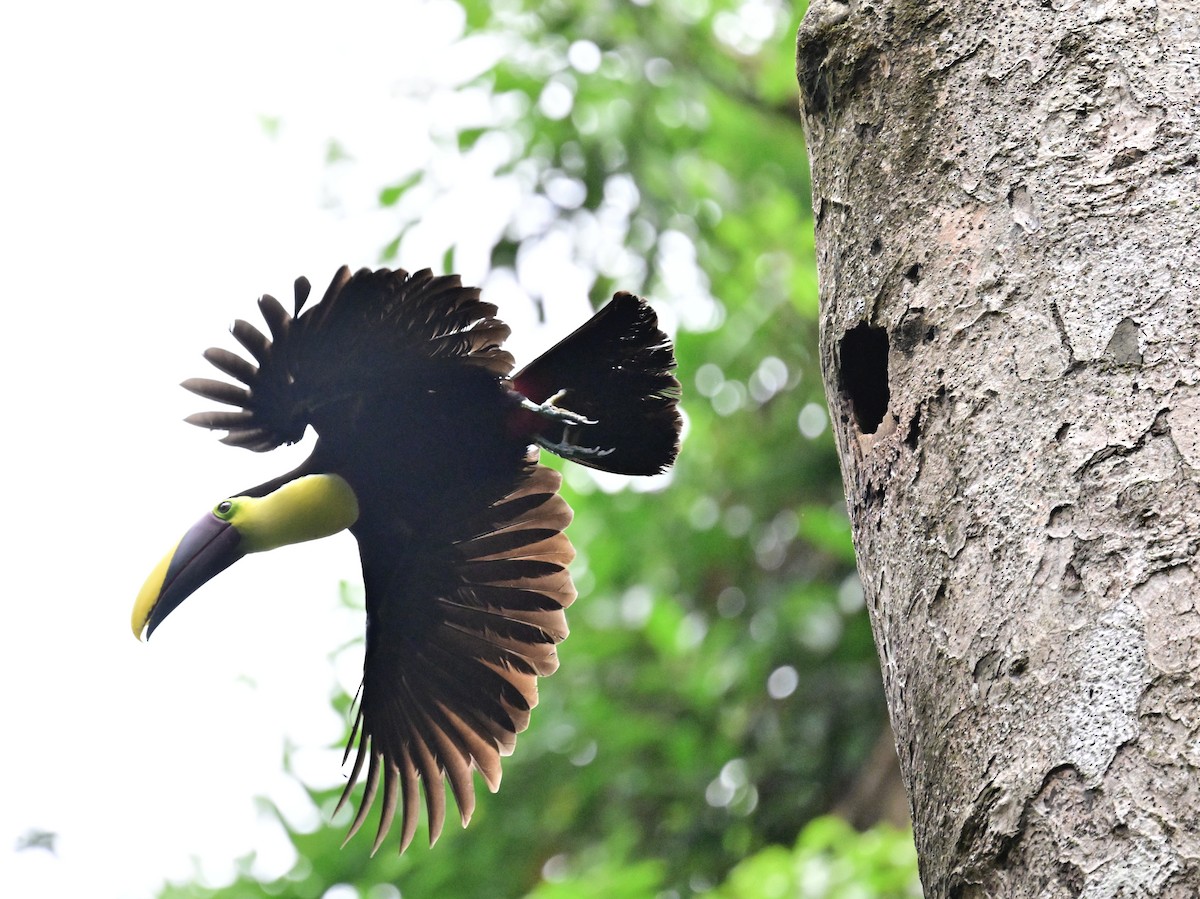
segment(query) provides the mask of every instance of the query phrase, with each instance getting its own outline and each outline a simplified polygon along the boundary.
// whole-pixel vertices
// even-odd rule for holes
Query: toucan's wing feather
[[[668,469],[678,454],[682,421],[678,408],[681,387],[673,372],[676,366],[671,340],[659,328],[654,310],[640,297],[621,291],[586,323],[512,377],[513,386],[520,394],[539,403],[548,400],[595,423],[582,426],[548,424],[544,430],[551,450],[584,465],[615,472],[639,475],[655,474]]]
[[[346,391],[369,392],[385,389],[419,368],[428,367],[431,360],[443,360],[484,368],[497,378],[512,371],[513,357],[501,348],[511,329],[495,317],[496,307],[479,299],[479,289],[464,287],[457,275],[435,277],[428,269],[417,272],[361,269],[350,278],[345,267],[337,275],[321,302],[298,319],[300,330],[295,364],[307,390],[318,394],[313,404],[340,398]]]
[[[239,320],[233,326],[233,334],[258,365],[226,350],[212,347],[203,354],[217,369],[241,382],[241,386],[206,378],[186,379],[181,386],[202,397],[231,406],[238,407],[239,411],[203,412],[189,416],[185,421],[198,426],[229,432],[222,442],[263,452],[285,443],[293,443],[302,438],[306,423],[296,402],[293,380],[286,358],[288,328],[280,326],[277,319],[270,318],[273,341],[249,323]],[[287,315],[273,298],[265,295],[259,304],[265,308],[278,308],[286,320]]]
[[[352,276],[345,266],[337,272],[319,303],[300,314],[310,290],[306,279],[296,281],[295,319],[269,294],[258,302],[269,333],[239,319],[231,331],[250,359],[217,347],[204,354],[218,370],[240,382],[240,386],[205,378],[190,379],[182,385],[199,396],[239,408],[240,412],[199,413],[187,419],[198,426],[228,431],[225,442],[259,451],[298,441],[310,423],[319,431],[339,429],[339,438],[353,440],[345,429],[373,416],[373,403],[396,403],[398,393],[425,389],[422,379],[438,378],[446,369],[478,368],[491,377],[505,377],[512,369],[513,359],[502,347],[510,329],[495,317],[496,306],[480,301],[478,289],[464,287],[457,276],[434,277],[428,269],[420,272],[363,269]]]
[[[349,795],[366,758],[368,765],[367,790],[353,828],[360,826],[381,780],[383,799],[376,849],[399,809],[403,823],[401,849],[407,846],[415,830],[417,783],[423,780],[431,843],[441,833],[445,811],[445,779],[449,781],[464,826],[474,807],[472,770],[478,770],[491,791],[499,787],[501,757],[510,754],[538,699],[536,679],[557,669],[556,645],[568,635],[564,611],[576,596],[567,566],[575,553],[563,531],[572,517],[568,505],[557,493],[562,478],[553,470],[536,465],[510,494],[466,519],[427,521],[401,545],[377,546],[371,535],[359,534],[366,583],[368,623],[363,685],[355,729],[357,741],[354,769],[342,799]]]

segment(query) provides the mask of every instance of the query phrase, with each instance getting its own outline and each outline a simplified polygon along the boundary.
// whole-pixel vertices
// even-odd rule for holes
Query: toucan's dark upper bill
[[[176,547],[151,574],[138,597],[133,614],[134,634],[140,636],[144,627],[148,638],[166,617],[200,586],[241,558],[241,535],[229,524],[209,512],[187,532]]]
[[[343,802],[365,767],[367,789],[350,833],[357,831],[382,786],[382,807],[376,849],[400,811],[403,849],[416,831],[419,781],[424,780],[431,840],[436,839],[445,818],[444,778],[449,781],[464,825],[474,808],[473,768],[493,791],[500,781],[500,757],[510,753],[537,700],[536,678],[557,668],[556,646],[567,634],[564,610],[576,596],[567,568],[574,552],[563,530],[571,518],[556,473],[537,464],[533,443],[591,467],[637,475],[665,471],[678,453],[680,418],[672,348],[647,304],[630,294],[619,294],[589,322],[513,377],[513,358],[501,347],[510,330],[495,317],[495,308],[454,277],[342,268],[320,302],[304,311],[309,282],[297,280],[294,318],[269,295],[258,302],[271,337],[240,320],[232,331],[253,361],[221,349],[208,349],[206,359],[239,384],[201,378],[184,382],[188,389],[233,409],[190,416],[191,423],[228,432],[222,441],[261,452],[299,439],[310,424],[319,437],[310,457],[298,470],[232,497],[218,508],[225,528],[206,540],[202,521],[148,579],[133,620],[154,627],[232,555],[325,535],[348,525],[360,544],[368,621],[363,692],[350,745],[356,756]]]

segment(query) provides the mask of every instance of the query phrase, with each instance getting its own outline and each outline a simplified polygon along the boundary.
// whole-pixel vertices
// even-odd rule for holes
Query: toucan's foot
[[[538,437],[535,442],[541,447],[565,459],[583,462],[602,458],[614,452],[614,448],[604,448],[582,446],[568,441],[567,436],[570,426],[564,429],[563,439],[557,443],[545,437]]]
[[[567,391],[563,389],[542,403],[537,403],[522,396],[521,404],[522,408],[552,421],[561,423],[568,426],[575,425],[593,425],[599,423],[579,414],[554,405]],[[551,449],[548,444],[543,444],[546,448]]]
[[[614,452],[614,448],[604,448],[582,445],[573,439],[578,428],[599,424],[599,422],[555,404],[569,391],[561,390],[543,402],[538,403],[523,397],[521,403],[522,408],[550,422],[561,425],[561,431],[557,428],[546,429],[560,432],[557,440],[546,434],[539,434],[534,438],[537,445],[563,458],[586,464],[590,464]]]

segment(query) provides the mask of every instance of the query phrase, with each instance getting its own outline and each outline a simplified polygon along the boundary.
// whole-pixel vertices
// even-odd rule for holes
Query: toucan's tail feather
[[[584,425],[547,415],[538,424],[539,444],[564,457],[601,470],[634,475],[658,474],[670,466],[678,455],[681,420],[679,411],[680,385],[673,373],[676,363],[671,341],[658,327],[656,314],[643,299],[622,291],[595,316],[512,378],[516,391],[535,403],[546,403],[592,422]]]

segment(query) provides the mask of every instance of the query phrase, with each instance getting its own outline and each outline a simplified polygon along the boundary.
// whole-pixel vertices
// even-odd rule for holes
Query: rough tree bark
[[[798,73],[811,158],[821,293],[821,350],[859,557],[913,818],[923,883],[929,897],[1200,896],[1200,300],[1200,97],[1200,3],[1144,0],[814,0],[798,34]]]

